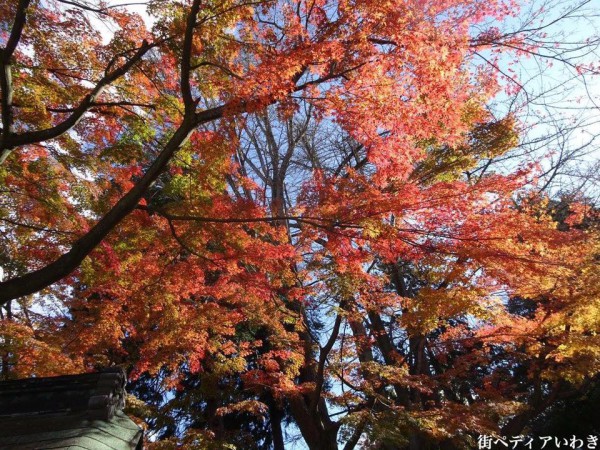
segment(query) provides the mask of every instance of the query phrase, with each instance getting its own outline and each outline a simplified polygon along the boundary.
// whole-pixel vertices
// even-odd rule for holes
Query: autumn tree
[[[536,167],[525,165],[499,171],[493,163],[519,148],[523,124],[512,109],[500,115],[488,105],[500,91],[501,55],[535,53],[544,45],[536,28],[501,34],[491,21],[514,20],[519,6],[508,2],[454,0],[425,2],[317,1],[247,2],[229,1],[149,2],[152,29],[127,9],[89,2],[20,0],[2,8],[1,101],[0,230],[2,371],[5,377],[54,374],[122,365],[129,370],[133,392],[150,406],[137,411],[163,439],[156,447],[226,445],[284,448],[285,423],[293,423],[309,448],[465,448],[478,433],[523,432],[558,399],[574,398],[598,370],[595,276],[595,229],[579,225],[589,213],[575,204],[560,221],[535,190]],[[104,40],[99,27],[112,30]]]

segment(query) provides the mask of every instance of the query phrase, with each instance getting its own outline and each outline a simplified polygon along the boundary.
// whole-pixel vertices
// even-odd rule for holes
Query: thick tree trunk
[[[271,430],[272,437],[273,443],[273,450],[285,450],[285,448],[281,423],[283,419],[283,413],[279,406],[276,403],[272,396],[269,394],[265,401],[268,405]]]
[[[295,421],[306,443],[310,450],[338,450],[337,437],[338,427],[330,424],[324,423],[321,419],[322,414],[311,414],[309,410],[307,401],[301,394],[287,399]]]

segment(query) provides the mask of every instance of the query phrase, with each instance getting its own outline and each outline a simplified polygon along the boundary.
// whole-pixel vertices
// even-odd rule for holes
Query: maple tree
[[[366,1],[262,2],[226,1],[148,2],[148,12],[157,20],[149,31],[140,17],[124,8],[65,0],[17,1],[2,9],[0,181],[0,230],[2,371],[5,377],[67,373],[121,364],[128,368],[134,393],[149,404],[136,412],[163,438],[152,444],[156,448],[260,445],[284,448],[284,422],[294,423],[309,448],[398,448],[465,448],[478,433],[520,433],[559,399],[581,396],[598,370],[596,265],[597,229],[588,223],[594,214],[575,201],[559,219],[546,199],[531,190],[536,168],[523,166],[508,173],[490,170],[490,161],[505,155],[519,144],[519,122],[513,113],[496,118],[485,106],[499,92],[499,50],[536,51],[536,30],[503,35],[485,21],[517,16],[518,4],[471,0],[383,2]],[[493,53],[485,66],[473,63],[485,50]],[[99,23],[114,31],[104,41]]]

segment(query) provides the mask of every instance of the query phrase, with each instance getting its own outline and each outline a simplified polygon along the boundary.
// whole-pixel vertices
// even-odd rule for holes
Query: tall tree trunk
[[[283,419],[283,412],[277,404],[270,394],[266,400],[269,408],[269,414],[272,438],[273,442],[273,450],[285,450],[285,448],[281,423]]]

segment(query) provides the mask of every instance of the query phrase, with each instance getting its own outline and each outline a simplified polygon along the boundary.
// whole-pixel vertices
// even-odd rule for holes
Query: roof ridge
[[[0,382],[0,416],[29,416],[39,414],[82,414],[88,419],[110,420],[116,412],[123,409],[125,405],[125,396],[126,374],[124,369],[120,367],[112,367],[100,372],[69,375],[12,380]]]

